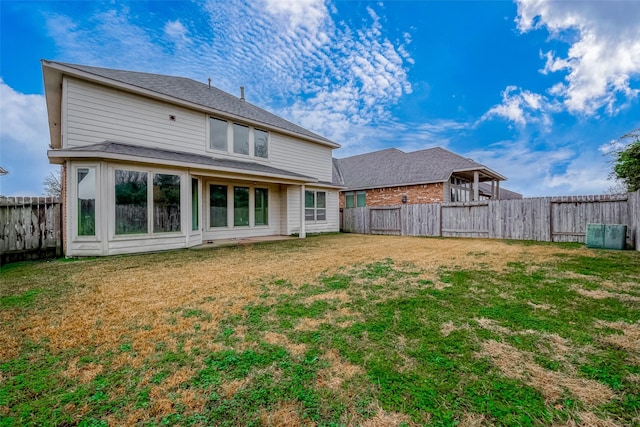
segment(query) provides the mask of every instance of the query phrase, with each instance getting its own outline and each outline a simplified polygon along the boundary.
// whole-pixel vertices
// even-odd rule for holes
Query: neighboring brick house
[[[468,201],[492,199],[513,199],[522,198],[521,194],[500,188],[500,182],[506,180],[504,176],[479,163],[439,147],[407,153],[394,148],[334,160],[334,182],[342,183],[345,187],[340,193],[340,207],[382,206]]]

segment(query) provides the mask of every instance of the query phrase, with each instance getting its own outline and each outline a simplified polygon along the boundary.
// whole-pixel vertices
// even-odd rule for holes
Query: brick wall
[[[443,201],[443,183],[436,183],[434,184],[422,184],[418,185],[384,188],[366,190],[366,206],[384,206],[401,205],[403,196],[407,197],[407,204],[419,204],[438,203]],[[345,208],[345,192],[340,192],[340,208]]]

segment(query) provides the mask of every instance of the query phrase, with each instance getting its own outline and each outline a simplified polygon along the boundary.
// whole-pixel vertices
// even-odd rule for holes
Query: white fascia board
[[[133,85],[117,81],[62,65],[43,60],[43,70],[46,65],[46,67],[57,70],[67,75],[119,89],[136,94],[174,104],[198,111],[208,114],[241,122],[267,130],[301,139],[335,149],[342,146],[339,144],[320,140],[293,132],[248,118],[232,114],[200,105],[192,102],[173,97]]]
[[[335,189],[341,191],[345,190],[347,188],[344,186],[334,184],[319,182],[313,182],[311,183],[306,183],[310,186],[313,186],[314,188],[318,188]]]
[[[50,144],[51,148],[61,148],[61,122],[62,116],[61,112],[62,108],[62,73],[46,65],[46,61],[42,60],[42,64],[43,80],[44,84],[50,137]]]
[[[140,164],[141,163],[154,165],[171,166],[183,169],[198,170],[205,174],[215,174],[220,177],[220,172],[226,176],[248,176],[250,180],[270,181],[276,183],[290,183],[297,184],[306,183],[315,184],[317,180],[311,181],[307,178],[299,178],[271,173],[266,172],[252,171],[223,167],[208,167],[205,165],[195,163],[133,156],[121,154],[98,151],[62,150],[48,150],[47,153],[50,163],[55,164],[62,164],[65,160],[72,159],[92,159],[109,160]]]
[[[508,179],[506,177],[486,167],[475,168],[471,167],[473,168],[467,168],[455,169],[451,172],[453,173],[464,172],[470,172],[477,171],[482,172],[491,177],[496,178],[503,181],[505,181]]]

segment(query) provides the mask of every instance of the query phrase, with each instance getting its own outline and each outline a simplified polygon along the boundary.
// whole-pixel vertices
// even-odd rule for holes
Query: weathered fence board
[[[640,191],[624,195],[579,196],[538,198],[438,204],[406,205],[383,208],[352,208],[343,210],[342,231],[370,234],[383,231],[388,234],[398,234],[416,236],[482,237],[506,239],[566,242],[584,242],[587,223],[625,224],[628,228],[628,242],[638,249],[640,245]],[[400,226],[396,226],[397,217],[393,215],[399,215]]]
[[[61,217],[61,205],[57,199],[41,197],[1,197],[0,202],[0,265],[15,261],[62,256]]]
[[[401,216],[400,215],[401,209],[399,206],[394,208],[370,208],[369,211],[370,219],[369,217],[370,230],[371,234],[400,235],[402,234]]]
[[[428,204],[426,205],[402,205],[401,211],[402,229],[404,235],[419,236],[440,236],[441,208],[439,204]]]

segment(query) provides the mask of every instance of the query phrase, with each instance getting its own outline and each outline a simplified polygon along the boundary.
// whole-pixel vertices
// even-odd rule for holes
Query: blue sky
[[[245,85],[247,100],[343,145],[333,155],[341,157],[392,147],[408,151],[441,146],[482,163],[508,177],[505,187],[530,196],[607,193],[614,183],[608,179],[610,168],[607,152],[616,138],[640,126],[640,1],[559,1],[537,0],[493,1],[388,1],[384,2],[307,0],[96,2],[82,1],[0,1],[0,165],[11,173],[0,178],[0,195],[40,195],[44,177],[57,168],[48,164],[46,153],[49,141],[40,59],[183,76],[204,82],[211,76],[214,85],[235,95]]]

